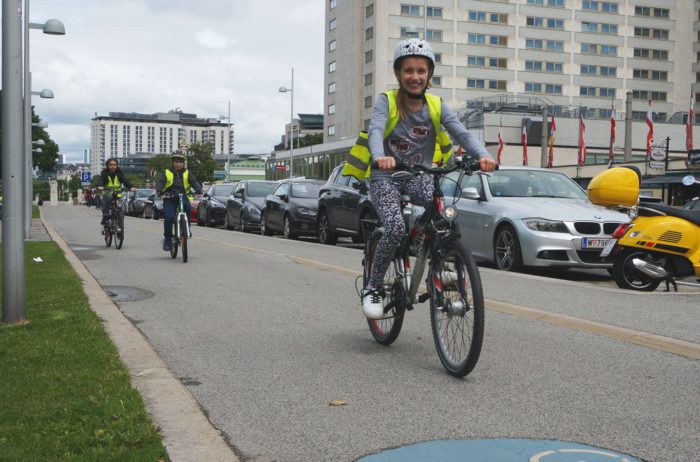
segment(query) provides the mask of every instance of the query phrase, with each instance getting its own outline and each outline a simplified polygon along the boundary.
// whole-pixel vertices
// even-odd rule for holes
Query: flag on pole
[[[610,121],[610,136],[609,153],[609,157],[608,168],[612,167],[614,160],[614,144],[616,137],[616,131],[615,133],[616,128],[615,111],[616,110],[612,109]]]
[[[693,149],[693,130],[694,122],[693,97],[691,93],[690,102],[688,116],[686,127],[686,149],[688,153]],[[688,164],[688,155],[685,161],[687,168]]]
[[[653,123],[651,105],[651,100],[649,100],[649,105],[647,115],[646,123],[648,127],[648,131],[646,145],[646,156],[648,160],[651,152],[651,145],[653,141]]]
[[[580,112],[579,119],[579,126],[578,149],[578,166],[585,164],[587,155],[585,141],[584,142],[585,125],[583,121],[582,115]]]
[[[553,156],[554,136],[556,128],[555,118],[553,114],[552,117],[550,129],[550,133],[548,147],[548,157],[547,168],[553,168]]]
[[[498,147],[496,163],[499,164],[501,163],[501,155],[505,145],[503,137],[503,131],[502,122],[501,122],[499,127],[498,138],[498,143],[499,147]]]
[[[527,144],[527,125],[525,121],[523,121],[522,134],[521,141],[522,139],[523,153],[523,165],[526,166],[528,165]]]

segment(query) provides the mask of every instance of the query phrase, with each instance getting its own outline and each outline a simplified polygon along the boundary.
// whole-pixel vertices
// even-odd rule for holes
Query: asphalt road
[[[482,277],[488,304],[483,354],[474,372],[462,380],[446,375],[436,355],[426,304],[409,313],[397,343],[386,348],[374,343],[361,312],[354,282],[360,270],[361,253],[355,248],[322,246],[314,242],[293,241],[215,229],[194,227],[187,265],[159,249],[163,222],[128,217],[123,249],[105,248],[99,232],[98,211],[81,207],[43,207],[42,215],[63,237],[103,287],[124,286],[143,290],[144,299],[118,302],[120,309],[141,331],[222,432],[241,459],[255,461],[348,461],[388,448],[437,439],[522,438],[562,440],[606,448],[650,461],[697,461],[700,450],[700,361],[691,353],[671,354],[662,347],[676,338],[685,342],[690,352],[700,349],[700,292],[644,294],[618,290],[604,280],[576,282],[525,274],[509,274],[482,267]],[[603,335],[609,326],[665,336],[642,345],[616,331]],[[595,322],[593,332],[579,327],[577,323],[550,321],[572,317]],[[345,406],[329,406],[331,400],[345,400]],[[512,307],[515,314],[507,314],[502,307]]]

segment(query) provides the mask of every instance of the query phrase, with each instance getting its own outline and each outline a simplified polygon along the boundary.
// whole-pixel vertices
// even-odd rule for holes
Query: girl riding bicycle
[[[104,225],[109,217],[114,192],[118,191],[119,198],[121,195],[121,189],[126,188],[133,192],[135,188],[131,182],[126,178],[123,172],[118,166],[118,162],[116,158],[109,158],[106,162],[106,166],[97,178],[96,183],[98,191],[102,191],[107,190],[108,194],[103,194],[102,201],[102,218],[101,225]]]
[[[163,251],[171,251],[172,239],[173,223],[178,205],[178,194],[184,194],[183,201],[183,205],[189,217],[191,206],[188,196],[191,187],[200,195],[202,191],[202,186],[192,173],[191,174],[185,166],[185,156],[179,153],[175,153],[171,155],[172,167],[164,171],[159,180],[156,189],[156,194],[163,199],[164,225],[164,230]],[[167,193],[168,197],[162,197]]]
[[[400,42],[394,52],[394,71],[400,88],[381,94],[376,101],[369,127],[368,143],[371,159],[379,169],[372,169],[370,175],[370,197],[384,228],[383,236],[378,243],[370,277],[362,292],[363,314],[370,319],[381,319],[384,315],[382,300],[384,295],[379,289],[396,250],[407,235],[400,206],[400,198],[403,193],[409,195],[413,203],[424,207],[432,203],[434,186],[429,174],[398,180],[392,179],[391,172],[395,169],[397,161],[406,165],[418,164],[431,168],[434,162],[442,165],[448,161],[452,149],[451,142],[441,127],[445,129],[470,155],[478,155],[481,171],[494,171],[496,163],[479,140],[469,133],[441,98],[426,92],[435,67],[435,57],[431,47],[426,41],[413,38]],[[359,166],[364,164],[350,161]]]

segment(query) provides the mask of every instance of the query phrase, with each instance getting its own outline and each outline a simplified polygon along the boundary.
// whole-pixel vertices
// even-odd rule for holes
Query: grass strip
[[[25,322],[19,325],[0,324],[0,461],[55,460],[84,461],[155,461],[168,460],[159,432],[146,412],[140,394],[130,385],[127,371],[98,318],[90,308],[80,280],[66,260],[62,251],[54,242],[26,241],[25,246],[26,283]],[[34,262],[33,257],[41,257],[42,262]]]

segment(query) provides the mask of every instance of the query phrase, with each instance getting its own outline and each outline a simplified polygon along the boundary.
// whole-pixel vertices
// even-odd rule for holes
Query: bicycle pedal
[[[427,292],[418,296],[418,301],[419,303],[423,303],[429,299],[431,295],[429,292]]]

